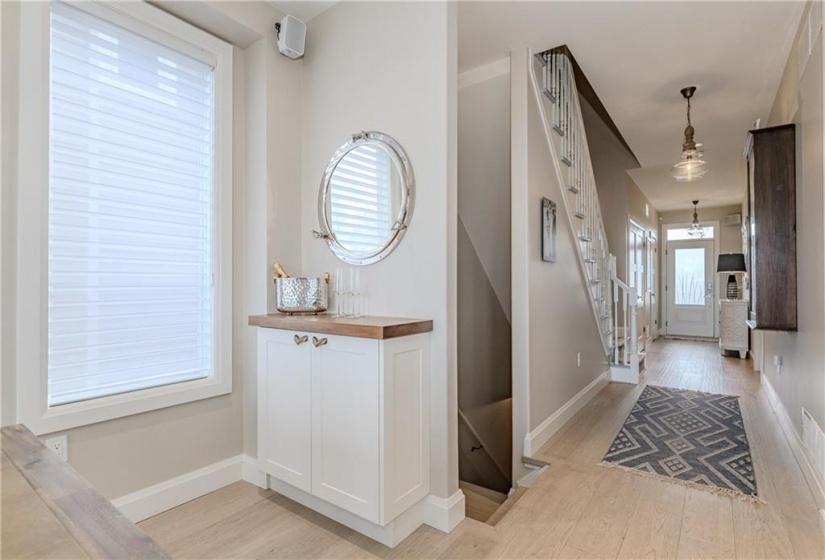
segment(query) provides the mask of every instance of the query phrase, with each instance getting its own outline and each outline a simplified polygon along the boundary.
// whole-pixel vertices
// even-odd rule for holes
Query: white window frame
[[[48,2],[24,3],[20,6],[20,62],[18,194],[17,317],[17,419],[37,434],[49,433],[230,393],[232,389],[232,113],[233,46],[144,2],[96,2],[70,2],[75,7],[195,57],[207,56],[215,61],[215,91],[214,246],[215,299],[214,304],[214,373],[210,377],[56,406],[48,407],[47,337],[48,279],[49,77],[50,6]]]

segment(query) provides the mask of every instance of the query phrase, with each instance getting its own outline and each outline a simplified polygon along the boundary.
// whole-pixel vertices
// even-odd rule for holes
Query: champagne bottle
[[[288,278],[290,277],[288,273],[284,270],[280,263],[274,263],[273,267],[274,267],[275,272],[274,277],[274,279],[281,278]]]

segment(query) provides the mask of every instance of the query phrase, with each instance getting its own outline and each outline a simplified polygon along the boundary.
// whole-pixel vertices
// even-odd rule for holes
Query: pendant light
[[[684,132],[684,141],[681,155],[681,159],[671,170],[671,174],[677,181],[684,182],[690,182],[702,179],[707,172],[709,168],[708,164],[700,158],[702,154],[697,150],[697,145],[694,139],[694,135],[695,131],[691,124],[690,115],[691,109],[690,100],[696,90],[696,86],[689,86],[680,90],[682,95],[687,100],[687,125]]]
[[[698,220],[698,212],[697,210],[698,200],[692,201],[694,207],[694,211],[692,224],[688,229],[688,235],[695,238],[703,238],[705,234],[705,230],[700,224]]]

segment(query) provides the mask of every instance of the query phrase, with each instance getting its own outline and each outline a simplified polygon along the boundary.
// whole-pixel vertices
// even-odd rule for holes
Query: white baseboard
[[[424,514],[427,498],[423,499],[409,508],[384,526],[378,525],[334,505],[313,495],[272,477],[269,482],[272,490],[298,503],[340,523],[386,546],[393,548],[397,545],[424,523]]]
[[[458,491],[448,498],[429,496],[407,510],[385,527],[381,527],[343,510],[268,476],[258,468],[257,459],[244,455],[239,455],[115,499],[111,501],[127,518],[136,523],[200,497],[238,481],[243,480],[262,488],[270,488],[391,547],[399,543],[423,523],[444,532],[451,532],[465,517],[465,501],[463,492]]]
[[[442,498],[431,495],[427,497],[424,507],[424,523],[429,526],[445,533],[449,533],[459,524],[465,519],[465,498],[462,490],[458,490],[448,498]]]
[[[243,454],[242,473],[242,480],[250,483],[260,488],[264,489],[268,489],[268,476],[259,468],[257,459]]]
[[[523,444],[524,446],[523,455],[529,457],[543,445],[608,383],[609,369],[595,379],[536,428],[525,436]]]
[[[610,381],[619,383],[638,384],[639,382],[639,378],[638,374],[634,373],[632,367],[614,366],[610,366]]]
[[[820,510],[825,509],[825,481],[821,480],[813,466],[813,462],[809,458],[802,443],[801,437],[794,427],[787,410],[766,375],[761,375],[761,385],[788,441],[797,462]],[[822,530],[825,531],[825,525]]]
[[[532,465],[525,465],[531,470],[524,476],[517,481],[517,487],[523,487],[528,488],[532,486],[536,479],[548,469],[547,465],[540,467]]]
[[[118,498],[111,501],[127,518],[136,523],[231,484],[242,479],[244,462],[244,455],[233,457]]]

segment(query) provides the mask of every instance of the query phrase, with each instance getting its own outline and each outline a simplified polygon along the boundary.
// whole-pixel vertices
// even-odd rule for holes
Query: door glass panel
[[[676,287],[673,302],[677,305],[705,305],[704,295],[705,291],[705,248],[682,248],[675,250],[675,281]]]
[[[700,236],[690,236],[690,228],[671,228],[667,230],[667,240],[670,241],[693,240]],[[701,229],[703,233],[701,236],[702,239],[714,239],[714,226],[703,226]]]

